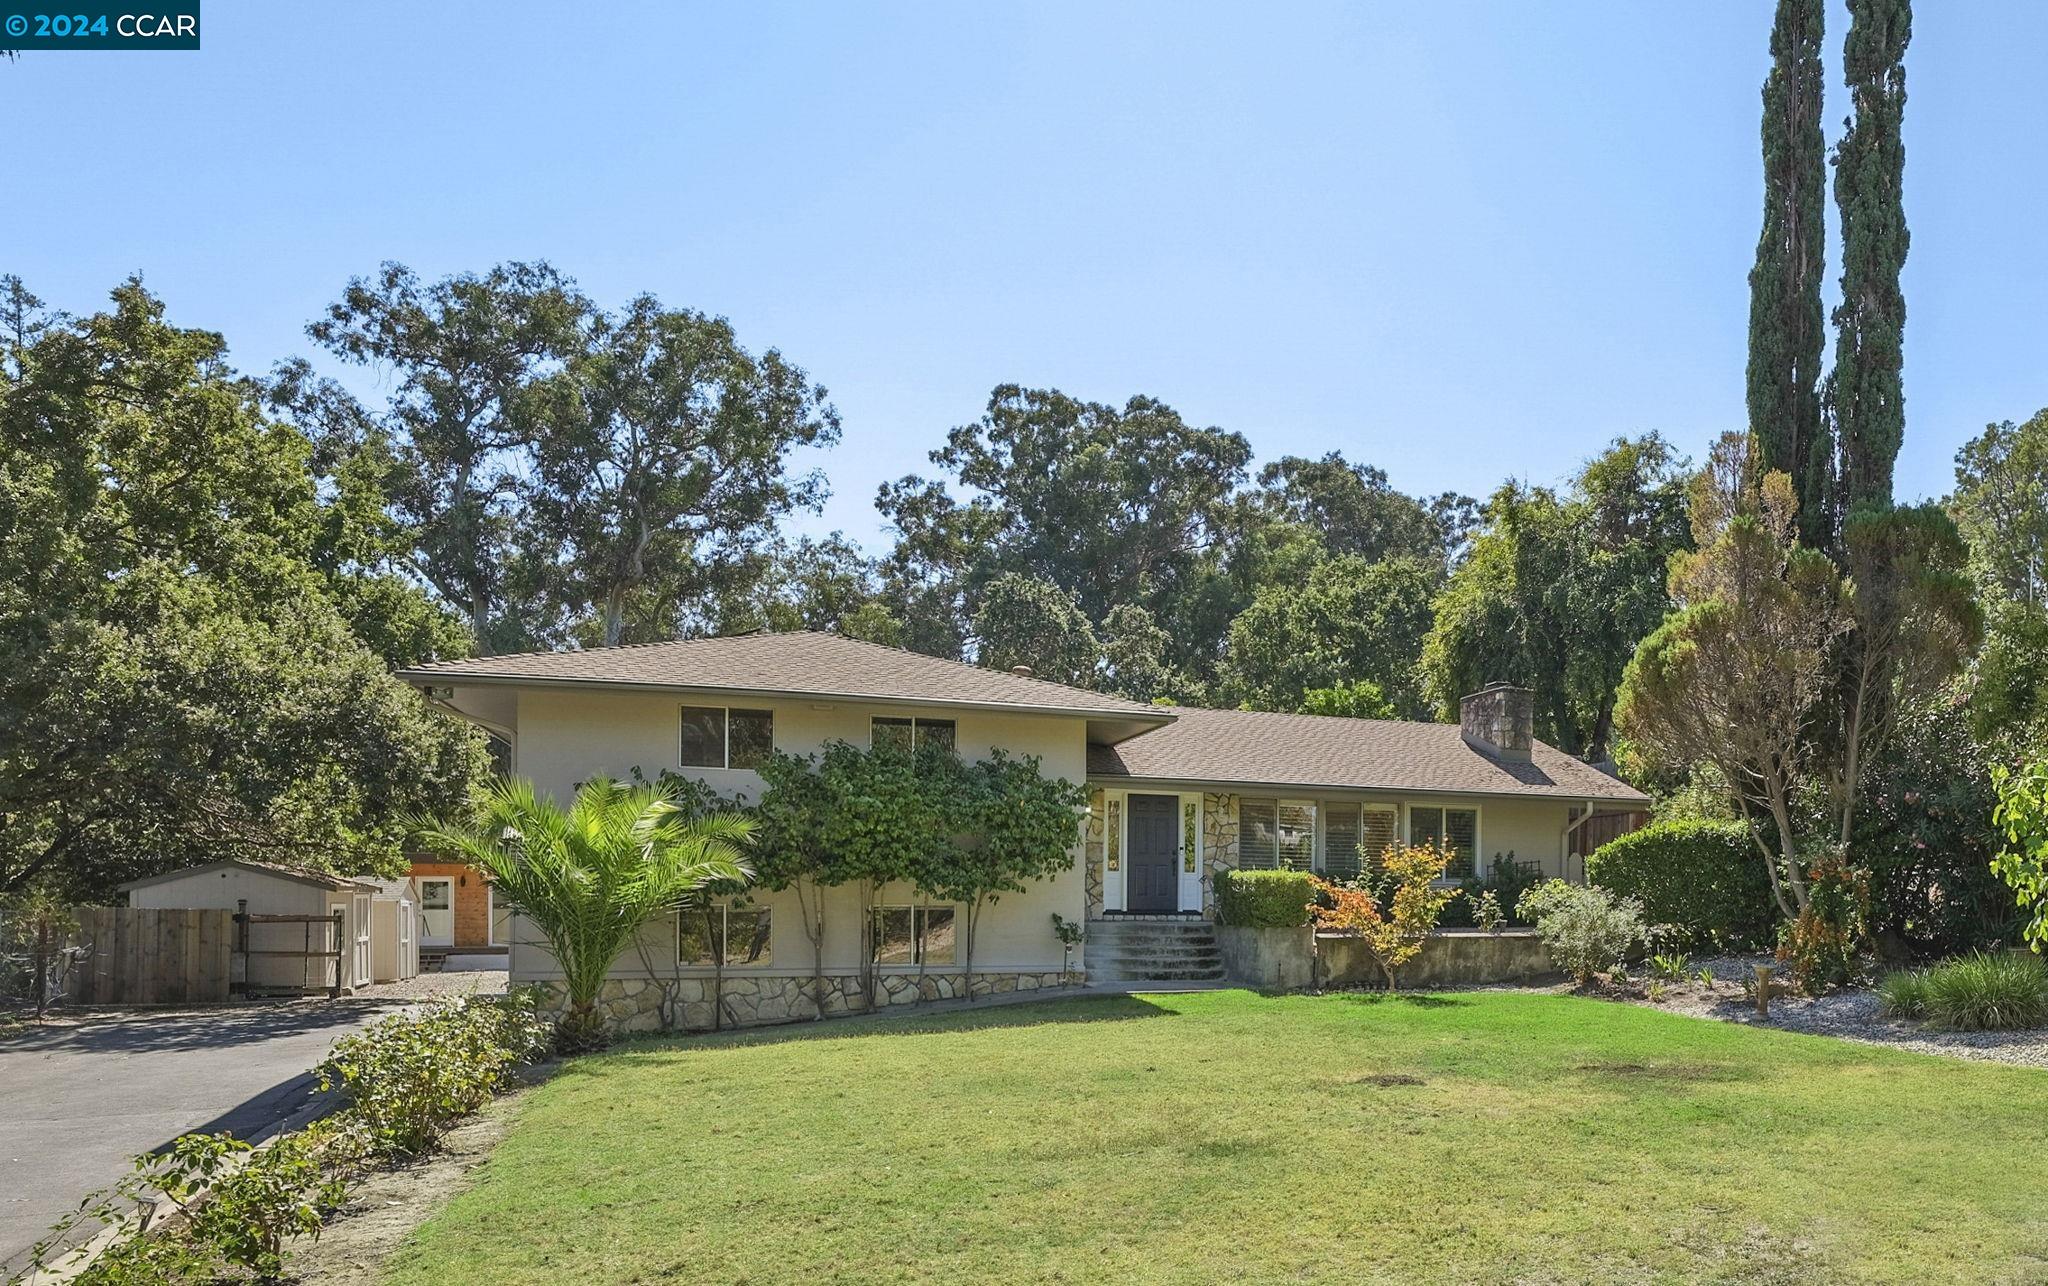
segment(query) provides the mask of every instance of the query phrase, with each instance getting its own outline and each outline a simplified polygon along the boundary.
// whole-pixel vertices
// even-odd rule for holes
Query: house
[[[409,875],[418,886],[420,902],[420,947],[431,957],[441,957],[453,952],[469,955],[501,955],[508,949],[507,925],[510,909],[499,906],[487,877],[467,863],[417,855],[410,860]]]
[[[1583,877],[1575,835],[1592,816],[1643,809],[1647,797],[1619,780],[1533,739],[1530,693],[1498,684],[1466,699],[1460,726],[1161,707],[821,633],[797,631],[442,662],[401,672],[439,706],[505,741],[512,771],[561,799],[594,775],[688,773],[729,797],[758,800],[763,782],[755,769],[773,751],[813,755],[831,741],[916,743],[934,737],[975,759],[996,748],[1040,758],[1042,771],[1088,786],[1091,807],[1067,871],[987,907],[976,936],[975,991],[1029,990],[1073,981],[1051,915],[1089,922],[1075,970],[1092,979],[1214,967],[1193,935],[1184,949],[1171,935],[1198,932],[1213,910],[1215,873],[1234,867],[1295,867],[1351,875],[1360,853],[1398,841],[1438,841],[1455,852],[1455,874],[1480,874],[1506,853],[1551,875]],[[771,1022],[812,1014],[812,950],[792,894],[755,891],[694,923],[670,925],[621,959],[607,988],[607,1010],[623,1027],[653,1026],[665,983],[685,1026],[709,1025],[713,977],[733,1022]],[[927,904],[909,887],[888,887],[865,935],[855,889],[827,890],[824,940],[827,1012],[860,1007],[862,970],[873,970],[877,1004],[959,993],[953,906]],[[513,983],[560,977],[543,948],[515,940],[509,964]]]
[[[230,858],[120,884],[133,908],[218,909],[247,913],[252,919],[237,926],[233,983],[239,990],[351,991],[370,984],[374,976],[373,905],[380,891],[375,881],[336,876],[307,867]]]

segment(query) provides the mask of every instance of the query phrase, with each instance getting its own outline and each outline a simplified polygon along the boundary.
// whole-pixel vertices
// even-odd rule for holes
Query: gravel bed
[[[1758,1018],[1753,1002],[1745,997],[1740,979],[1751,976],[1752,965],[1771,962],[1769,956],[1704,958],[1691,962],[1690,973],[1707,967],[1716,975],[1711,989],[1690,977],[1682,982],[1664,984],[1664,998],[1660,1003],[1638,998],[1635,1003],[1701,1018],[1820,1035],[1950,1057],[2048,1068],[2048,1030],[1976,1032],[1946,1031],[1917,1022],[1883,1017],[1879,996],[1870,989],[1850,989],[1818,997],[1774,995],[1769,1019]]]

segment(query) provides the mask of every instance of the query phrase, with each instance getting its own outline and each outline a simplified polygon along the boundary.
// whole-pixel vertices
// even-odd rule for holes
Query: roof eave
[[[612,691],[760,697],[800,701],[842,701],[859,704],[932,708],[958,708],[1082,718],[1107,724],[1130,723],[1135,729],[1115,739],[1119,740],[1174,722],[1176,716],[1166,712],[1153,713],[1149,708],[1133,706],[1130,710],[982,700],[871,695],[824,690],[798,690],[547,676],[471,674],[412,668],[396,671],[397,677],[420,687],[525,686]]]
[[[1624,786],[1629,793],[1598,793],[1557,789],[1476,791],[1412,785],[1298,781],[1284,782],[1164,775],[1144,775],[1089,772],[1088,779],[1091,784],[1106,785],[1116,782],[1144,787],[1207,790],[1226,787],[1230,792],[1265,791],[1270,793],[1337,791],[1415,796],[1549,801],[1564,804],[1605,803],[1647,806],[1652,802],[1648,796]]]

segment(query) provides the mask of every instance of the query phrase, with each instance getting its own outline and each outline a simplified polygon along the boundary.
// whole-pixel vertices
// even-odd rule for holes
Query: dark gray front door
[[[1127,798],[1128,834],[1126,909],[1130,911],[1172,912],[1178,910],[1177,881],[1178,820],[1179,802],[1177,796],[1132,794]]]

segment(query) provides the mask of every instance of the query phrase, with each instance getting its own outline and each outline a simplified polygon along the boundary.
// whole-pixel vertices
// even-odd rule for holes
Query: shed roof
[[[256,873],[332,890],[374,891],[375,881],[336,876],[316,869],[240,858],[220,860],[175,870],[126,882],[117,887],[124,892],[228,867],[241,868]]]

